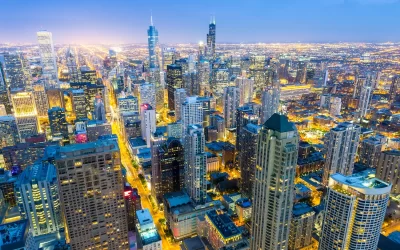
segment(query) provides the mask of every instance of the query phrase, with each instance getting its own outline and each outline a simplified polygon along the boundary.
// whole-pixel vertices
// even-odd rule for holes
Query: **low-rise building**
[[[194,202],[190,198],[185,192],[179,191],[165,194],[163,198],[164,198],[164,214],[167,221],[167,224],[171,230],[173,236],[175,240],[181,240],[195,235],[197,230],[196,221],[199,216],[204,216],[206,212],[213,210],[216,208],[220,208],[221,204],[220,201],[215,201],[201,205],[195,206]]]
[[[162,248],[162,243],[161,238],[153,221],[153,219],[148,209],[144,209],[142,210],[138,210],[136,213],[138,222],[137,225],[137,231],[139,236],[138,239],[139,246],[138,249],[149,250],[161,250]]]
[[[236,201],[236,214],[237,214],[239,218],[239,222],[242,223],[246,222],[247,220],[251,219],[252,206],[252,202],[247,198],[240,198],[240,199]]]

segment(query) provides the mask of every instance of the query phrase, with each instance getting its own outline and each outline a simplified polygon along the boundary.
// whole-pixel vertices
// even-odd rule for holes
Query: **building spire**
[[[153,26],[153,22],[152,13],[152,9],[151,11],[151,26]]]

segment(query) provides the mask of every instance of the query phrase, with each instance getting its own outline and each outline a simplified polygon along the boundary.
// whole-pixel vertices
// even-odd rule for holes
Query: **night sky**
[[[360,41],[373,42],[400,41],[400,0],[394,0],[239,0],[140,0],[115,0],[111,1],[95,0],[0,0],[0,42],[11,42],[32,43],[36,42],[36,31],[43,29],[53,32],[54,43],[142,43],[147,41],[146,31],[150,22],[150,14],[152,10],[154,23],[159,32],[160,43],[197,42],[205,40],[211,13],[215,14],[217,27],[217,42],[246,42],[335,42],[344,41],[353,42]]]

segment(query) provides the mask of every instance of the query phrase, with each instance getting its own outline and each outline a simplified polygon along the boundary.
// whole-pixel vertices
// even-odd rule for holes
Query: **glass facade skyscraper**
[[[40,31],[38,32],[37,33],[37,37],[39,45],[43,75],[46,79],[47,87],[55,87],[57,86],[58,76],[57,66],[54,49],[52,35],[52,33],[47,31]]]

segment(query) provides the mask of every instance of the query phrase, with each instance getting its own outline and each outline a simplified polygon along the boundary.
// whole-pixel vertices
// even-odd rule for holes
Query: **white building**
[[[58,74],[56,58],[54,50],[53,42],[52,37],[52,33],[47,31],[37,31],[37,37],[39,45],[43,74],[46,79],[47,87],[57,87],[58,83]]]
[[[186,101],[182,104],[181,115],[182,127],[184,131],[187,129],[188,125],[195,124],[203,125],[203,103],[195,96],[191,96],[193,97],[187,97]],[[185,134],[185,132],[182,133]]]
[[[333,116],[340,116],[341,112],[341,107],[342,103],[341,102],[341,98],[337,97],[332,97],[330,101],[330,106],[329,111],[330,109],[330,114]]]
[[[325,212],[320,240],[319,241],[319,250],[344,249],[352,249],[375,250],[377,247],[385,214],[391,188],[391,185],[375,177],[370,177],[370,172],[363,172],[358,174],[347,176],[338,173],[330,176],[325,204]]]
[[[289,122],[286,116],[277,114],[273,114],[264,124],[258,137],[257,154],[255,176],[253,191],[252,231],[251,250],[268,249],[288,249],[289,232],[292,213],[295,171],[297,163],[298,149],[298,142],[299,140],[296,127],[293,123]]]
[[[175,111],[175,117],[176,121],[180,120],[181,119],[182,105],[186,100],[187,96],[186,91],[184,88],[177,88],[179,89],[175,89],[174,95],[174,99],[175,105],[174,103]]]
[[[156,115],[155,111],[151,105],[147,104],[142,104],[141,106],[141,110],[140,114],[141,118],[141,122],[142,138],[146,141],[147,147],[151,147],[151,136],[156,130]]]
[[[331,129],[330,132],[325,135],[325,142],[326,158],[324,168],[323,181],[324,185],[328,183],[329,176],[336,173],[340,173],[346,175],[352,174],[354,166],[354,162],[357,151],[361,128],[360,126],[349,122],[344,122]]]
[[[195,125],[193,124],[186,127],[184,139],[185,157],[185,186],[187,191],[189,195],[196,204],[203,204],[206,202],[207,194],[207,189],[206,170],[207,162],[206,164],[207,157],[204,151],[205,145],[205,140],[204,131],[201,125]]]
[[[254,80],[243,77],[239,77],[235,79],[236,87],[239,88],[240,96],[240,106],[244,105],[245,103],[252,102],[254,90]]]
[[[262,97],[261,118],[261,124],[262,124],[268,120],[273,114],[278,112],[279,109],[280,91],[279,87],[270,87],[265,89],[262,93]]]
[[[240,89],[236,87],[228,86],[230,87],[225,87],[223,91],[223,110],[226,128],[235,128],[236,126],[236,111],[239,106],[240,102]]]

